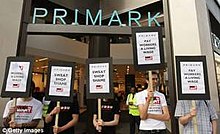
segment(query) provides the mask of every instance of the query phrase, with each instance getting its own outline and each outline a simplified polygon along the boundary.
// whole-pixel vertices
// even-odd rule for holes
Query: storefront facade
[[[103,16],[108,18],[112,11],[116,9],[119,14],[127,13],[128,11],[149,5],[158,1],[163,3],[160,11],[163,11],[162,16],[158,16],[157,21],[163,25],[164,29],[164,37],[165,35],[164,43],[166,46],[166,57],[168,76],[168,89],[169,87],[171,106],[170,111],[174,114],[175,107],[175,103],[178,98],[176,85],[175,62],[175,56],[198,55],[206,55],[211,99],[218,112],[219,110],[219,100],[216,76],[215,68],[215,64],[211,42],[211,33],[212,32],[210,25],[209,10],[219,23],[220,14],[218,14],[220,9],[218,3],[213,0],[199,0],[201,1],[193,0],[178,1],[174,0],[165,0],[161,1],[157,0],[144,0],[140,2],[125,0],[120,1],[112,0],[103,0],[100,4],[103,11]],[[3,4],[0,6],[3,18],[0,22],[0,40],[2,47],[0,56],[1,60],[1,68],[0,87],[2,87],[5,65],[5,60],[7,56],[25,55],[26,51],[26,42],[30,43],[27,37],[28,33],[46,35],[46,32],[53,32],[57,34],[62,34],[64,26],[56,26],[56,28],[51,24],[35,27],[35,25],[30,23],[33,21],[22,19],[22,13],[24,5],[28,6],[27,0],[21,1],[14,0],[14,1],[3,0]],[[120,25],[116,29],[103,26],[103,28],[95,29],[90,26],[82,26],[77,27],[85,34],[86,28],[91,28],[91,32],[96,29],[101,35],[104,30],[104,34],[119,34]],[[89,5],[87,5],[85,1],[80,4],[76,4],[76,2],[70,0],[69,9],[76,9],[87,11],[78,7]],[[173,133],[177,131],[176,121],[171,113],[172,117],[171,122],[171,129]],[[129,28],[122,28],[121,32],[124,35],[129,35]],[[145,26],[147,26],[147,8],[143,15]],[[6,101],[1,101],[0,105],[4,107]],[[57,4],[66,6],[65,3],[59,2]],[[152,14],[156,14],[158,10],[153,10]],[[121,25],[128,21],[122,20]],[[214,33],[215,35],[219,38],[219,33]],[[54,28],[48,29],[48,25]],[[97,8],[98,6],[93,6],[93,8]],[[216,10],[212,10],[214,6]],[[26,30],[25,25],[28,26]],[[67,24],[66,27],[70,27]],[[73,29],[72,33],[74,33]]]
[[[216,5],[210,2],[208,4],[209,10],[208,8],[209,14],[210,23],[211,33],[211,38],[213,50],[214,54],[216,70],[217,83],[218,89],[218,95],[220,98],[220,83],[219,85],[220,81],[220,74],[219,76],[220,72],[219,64],[220,62],[219,63],[220,48],[219,50],[220,42],[220,19],[218,14],[220,14],[217,12],[220,12],[219,8],[220,6],[220,2],[218,1],[216,1]]]

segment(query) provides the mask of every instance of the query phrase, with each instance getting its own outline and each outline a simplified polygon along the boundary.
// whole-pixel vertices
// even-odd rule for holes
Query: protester
[[[13,100],[10,100],[6,105],[3,115],[3,123],[4,127],[17,128],[36,128],[42,118],[42,106],[43,106],[41,102],[32,97],[27,97],[29,98],[17,98],[17,101],[16,106],[12,107]],[[35,85],[33,81],[32,80],[31,87],[30,91],[34,91],[35,87]],[[15,117],[13,122],[13,120],[11,120],[11,116],[13,113]]]
[[[166,128],[165,121],[167,121],[171,118],[170,117],[166,101],[165,96],[157,91],[156,91],[158,83],[158,75],[156,72],[152,72],[152,88],[149,85],[148,88],[147,89],[140,92],[135,95],[137,101],[136,105],[138,105],[141,120],[139,130],[140,128],[139,134],[152,134],[150,133],[159,134],[165,134],[166,132]],[[148,76],[147,78],[148,86],[149,84],[150,85]]]
[[[217,121],[218,117],[216,111],[210,101],[206,100],[195,100],[196,108],[192,108],[192,100],[179,100],[177,103],[175,113],[175,117],[177,117],[179,121],[183,126],[183,134],[193,134],[196,132],[194,131],[198,131],[198,134],[217,134]],[[193,117],[196,117],[197,123],[197,130],[195,130],[193,121]]]
[[[73,103],[65,102],[60,102],[60,107],[58,107],[56,106],[56,102],[51,101],[48,108],[47,114],[45,118],[45,122],[47,123],[47,127],[48,125],[50,129],[49,131],[49,134],[55,134],[53,133],[60,134],[74,134],[74,127],[77,123],[79,118],[79,106],[77,100],[78,99],[74,99]],[[55,117],[58,112],[59,114],[58,127],[55,126]]]
[[[113,99],[103,99],[101,102],[101,118],[102,119],[98,120],[98,103],[96,106],[94,110],[92,111],[94,112],[93,117],[93,124],[96,129],[96,133],[109,134],[116,134],[116,126],[117,126],[119,122],[120,112],[119,102],[117,100]],[[100,130],[101,132],[98,131]]]

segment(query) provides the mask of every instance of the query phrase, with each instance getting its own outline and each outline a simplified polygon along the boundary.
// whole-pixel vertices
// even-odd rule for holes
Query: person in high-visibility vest
[[[135,96],[134,98],[136,91],[134,90],[137,90],[133,87],[131,87],[130,92],[130,94],[128,94],[126,103],[129,107],[129,111],[130,123],[130,134],[135,134],[135,126],[137,123],[137,127],[139,131],[139,129],[140,119],[138,107],[135,105],[136,101]]]

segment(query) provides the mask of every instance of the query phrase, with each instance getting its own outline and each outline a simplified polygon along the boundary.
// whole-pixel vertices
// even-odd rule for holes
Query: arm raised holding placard
[[[115,100],[109,99],[103,99],[101,103],[102,119],[99,120],[98,118],[97,109],[97,105],[96,108],[93,112],[94,112],[93,117],[93,124],[97,131],[97,132],[101,130],[102,133],[115,134],[116,132],[116,128],[115,128],[118,124],[119,123],[120,111],[119,103],[118,101],[114,99]]]
[[[166,100],[164,94],[160,93],[161,92],[156,91],[158,83],[158,73],[156,72],[150,72],[150,70],[147,79],[148,87],[147,89],[140,92],[135,95],[136,100],[136,104],[138,107],[140,114],[141,121],[140,124],[140,131],[144,131],[142,132],[149,131],[156,131],[158,130],[165,133],[166,129],[165,121],[168,121],[170,118],[169,112],[167,106]]]
[[[188,134],[189,133],[193,133],[195,130],[194,123],[192,118],[195,117],[197,120],[197,126],[201,126],[202,127],[197,127],[198,134],[203,133],[208,133],[217,134],[217,122],[216,122],[218,118],[216,111],[212,105],[209,101],[199,100],[193,100],[195,103],[196,107],[194,108],[192,108],[192,100],[182,100],[178,100],[177,103],[175,113],[175,118],[176,116],[182,125],[183,123],[183,132]],[[203,129],[204,128],[206,129]]]
[[[10,100],[6,105],[3,116],[3,123],[5,127],[18,128],[36,128],[39,122],[42,118],[42,107],[43,107],[42,103],[34,98],[30,97],[27,98],[17,98],[17,102],[16,102],[15,106],[12,106],[13,100]],[[31,83],[31,91],[34,91],[35,85],[33,81]],[[14,120],[11,120],[11,115],[14,114]]]
[[[51,102],[49,105],[49,107],[47,113],[47,117],[46,115],[45,121],[50,127],[49,133],[57,133],[62,134],[69,133],[74,131],[74,127],[77,123],[79,118],[79,109],[78,102],[76,101],[72,102],[74,103],[61,102],[59,107],[56,106],[56,102]],[[55,117],[58,112],[59,114],[58,127],[55,126]]]

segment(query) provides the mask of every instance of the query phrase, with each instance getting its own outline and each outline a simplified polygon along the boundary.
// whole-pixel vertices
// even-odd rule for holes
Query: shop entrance
[[[110,56],[110,40],[109,35],[116,36],[125,36],[130,37],[131,32],[129,27],[115,27],[115,31],[114,29],[113,32],[109,32],[103,33],[102,28],[105,30],[110,27],[101,27],[99,29],[95,28],[93,30],[93,26],[84,26],[83,29],[91,29],[92,33],[79,33],[87,35],[90,43],[89,44],[80,44],[83,45],[87,45],[90,53],[88,56],[93,57],[107,56],[106,57]],[[133,69],[132,64],[127,64],[125,65],[115,65],[114,71],[115,79],[115,87],[118,91],[116,92],[119,94],[123,94],[121,106],[123,116],[121,121],[128,122],[127,107],[124,105],[126,97],[126,93],[130,89],[126,86],[137,86],[137,88],[144,88],[145,77],[144,72],[134,72],[135,74],[130,73]],[[28,29],[28,37],[27,54],[34,54],[37,49],[46,49],[44,48],[32,48],[34,47],[31,42],[35,40],[39,36],[43,35],[43,38],[47,38],[47,41],[54,39],[63,38],[56,35],[69,34],[79,34],[77,27],[73,30],[61,32],[65,30],[59,30],[65,28],[64,26],[50,25],[39,25],[29,24]],[[79,60],[80,65],[76,68],[80,69],[76,73],[75,86],[76,92],[78,92],[79,101],[81,106],[87,106],[87,108],[87,110],[90,109],[88,106],[92,106],[90,104],[91,101],[85,101],[84,94],[84,82],[82,74],[86,74],[84,72],[85,69],[82,61]],[[168,103],[171,104],[168,92],[167,83],[168,82],[166,70],[160,70],[162,85],[163,90],[168,98]],[[45,56],[57,60],[74,60],[69,57],[61,56],[56,57],[46,51],[41,56]],[[60,49],[57,45],[58,50],[57,53],[63,49],[68,53],[68,49],[64,49],[66,44],[62,44],[62,46]],[[121,71],[125,71],[124,78],[119,78],[117,74],[123,72]],[[88,116],[92,117],[92,115],[87,112],[86,118],[89,119]],[[37,69],[34,77],[38,77],[41,75],[37,74]],[[115,32],[117,28],[121,30],[119,33]],[[46,78],[46,67],[43,76]],[[139,76],[136,83],[135,79],[139,73]],[[89,53],[81,49],[80,51],[85,53]],[[51,42],[45,42],[50,46]],[[36,53],[41,54],[40,50]],[[96,42],[95,44],[91,44],[91,42]],[[123,70],[119,69],[123,68]],[[92,122],[91,120],[88,122]],[[98,32],[102,31],[101,33]],[[125,51],[121,52],[124,53]],[[74,48],[77,49],[77,47]],[[77,60],[74,61],[77,62]],[[125,52],[128,53],[130,52]],[[89,126],[92,127],[94,126]],[[86,129],[88,128],[83,128]]]
[[[56,35],[45,35],[40,39],[46,38],[45,41],[38,41],[38,44],[35,44],[33,41],[42,36],[38,32],[37,34],[32,32],[28,33],[27,54],[33,55],[35,50],[40,49],[44,49],[42,54],[40,51],[36,53],[42,56],[57,60],[66,60],[78,62],[79,65],[76,70],[77,70],[75,81],[75,89],[78,94],[80,104],[83,108],[85,105],[87,109],[93,109],[88,107],[93,105],[90,104],[91,100],[85,101],[84,95],[85,91],[82,90],[85,83],[84,82],[83,78],[85,74],[85,69],[84,65],[85,59],[81,60],[72,59],[68,57],[62,56],[61,57],[57,55],[54,56],[48,52],[47,53],[48,47],[42,46],[46,44],[50,48],[54,48],[58,49],[57,53],[63,49],[68,53],[68,49],[64,48],[69,44],[63,44],[61,48],[59,43],[51,42],[54,38],[57,42],[60,38],[65,41],[67,40],[62,38],[64,37],[60,37]],[[135,72],[134,68],[131,62],[126,62],[122,65],[117,64],[117,58],[114,67],[114,86],[117,94],[120,99],[121,103],[122,114],[123,116],[121,121],[125,123],[126,121],[128,124],[128,113],[127,108],[125,104],[126,96],[126,92],[127,94],[131,86],[137,85],[139,89],[140,88],[144,88],[145,78],[145,72]],[[117,33],[115,34],[109,33],[104,33],[104,35],[92,35],[90,34],[88,38],[90,43],[78,44],[83,46],[88,46],[88,52],[82,49],[86,48],[84,47],[80,48],[81,53],[89,53],[87,56],[91,58],[96,57],[100,57],[104,56],[109,57],[110,55],[110,46],[112,46],[111,51],[115,51],[114,47],[118,47],[116,48],[121,50],[120,45],[114,44],[110,44],[110,35],[113,36],[125,36],[129,38],[126,34],[132,32],[127,32],[127,29],[131,29],[126,27],[125,29],[126,33],[125,35],[121,34],[124,32]],[[132,48],[131,44],[122,44],[124,49],[117,52],[122,53],[129,53],[126,55],[131,55],[130,53]],[[37,73],[39,71],[35,67],[35,73],[34,77],[37,78],[38,76],[38,82],[41,74]],[[74,48],[79,49],[77,44],[71,44],[76,47],[69,47],[73,49],[73,53],[75,52]],[[39,58],[37,64],[41,64],[42,58]],[[89,120],[88,116],[92,117],[91,112],[86,115]],[[31,30],[31,26],[33,29],[35,25],[29,24]],[[95,33],[99,33],[96,30],[91,30]],[[79,34],[74,31],[70,31],[74,34]],[[126,49],[130,50],[130,52],[125,52],[125,48]],[[48,32],[43,31],[42,35]],[[72,42],[76,42],[69,39],[66,39]],[[88,33],[82,33],[87,36]],[[59,35],[59,31],[55,32]],[[46,74],[47,67],[44,75]],[[39,48],[33,48],[37,46]],[[87,29],[86,26],[83,28]],[[42,29],[47,29],[46,27]],[[136,76],[136,81],[134,80]],[[88,122],[92,122],[91,120]],[[84,125],[85,127],[86,121]],[[101,32],[101,27],[100,30]],[[43,30],[38,30],[41,31]],[[113,59],[114,61],[114,56]],[[89,126],[92,127],[94,126]]]

